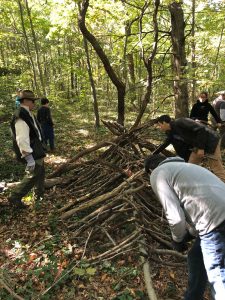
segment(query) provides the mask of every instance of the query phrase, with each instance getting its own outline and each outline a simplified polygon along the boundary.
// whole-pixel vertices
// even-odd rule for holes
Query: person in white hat
[[[35,106],[35,102],[38,98],[35,97],[33,92],[29,90],[23,90],[20,94],[20,106],[15,112],[11,122],[11,129],[13,137],[13,147],[18,159],[26,164],[25,175],[21,182],[12,190],[8,199],[11,206],[17,209],[22,209],[28,207],[22,202],[22,198],[34,187],[35,189],[35,195],[37,200],[43,197],[44,191],[45,170],[44,165],[45,150],[43,143],[43,137],[41,129],[37,121],[32,112]]]

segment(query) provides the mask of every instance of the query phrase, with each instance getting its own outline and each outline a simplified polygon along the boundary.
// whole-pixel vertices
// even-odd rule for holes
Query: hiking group
[[[221,91],[212,106],[208,101],[208,96],[207,92],[201,92],[197,101],[193,106],[191,110],[190,118],[181,118],[173,120],[169,115],[163,115],[157,118],[155,122],[159,129],[166,133],[166,140],[150,156],[145,159],[145,169],[150,175],[150,183],[163,208],[171,230],[173,248],[180,252],[186,251],[189,242],[195,239],[188,253],[188,286],[184,296],[184,300],[203,300],[206,287],[209,281],[213,299],[218,300],[225,300],[225,172],[221,157],[221,144],[224,149],[224,129],[223,122],[225,122],[225,91]],[[27,207],[21,200],[34,187],[34,196],[37,202],[43,197],[45,175],[44,158],[46,154],[46,145],[49,141],[51,151],[55,150],[53,123],[47,97],[41,99],[42,107],[38,110],[37,119],[32,112],[38,99],[31,90],[21,90],[16,100],[17,108],[11,123],[15,151],[19,160],[23,161],[26,165],[24,178],[10,193],[9,202],[15,209],[22,209]],[[173,144],[177,157],[167,158],[160,153],[170,144]],[[213,126],[219,128],[220,135],[212,128],[208,126],[208,118],[209,112],[214,119]],[[211,171],[199,165],[202,161]]]
[[[187,251],[189,241],[194,240],[188,254],[188,284],[183,300],[203,300],[206,287],[209,281],[212,297],[216,300],[225,300],[225,294],[225,173],[223,165],[221,155],[221,147],[224,148],[224,131],[223,123],[225,119],[225,91],[222,91],[219,96],[214,102],[214,108],[208,101],[206,92],[202,92],[191,110],[190,118],[181,118],[173,120],[169,115],[162,115],[155,120],[157,127],[166,134],[166,139],[150,156],[146,158],[144,164],[146,172],[150,174],[150,184],[161,204],[170,227],[174,250],[181,252]],[[171,143],[178,156],[167,158],[160,153]],[[213,129],[208,126],[208,116],[210,112],[214,119],[214,125],[220,129],[220,135]],[[210,170],[199,165],[203,162]]]

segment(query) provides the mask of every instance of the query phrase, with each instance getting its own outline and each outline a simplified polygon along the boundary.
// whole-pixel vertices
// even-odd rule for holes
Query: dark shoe
[[[55,148],[51,148],[49,152],[50,153],[55,153]]]
[[[8,200],[11,206],[13,206],[13,208],[18,209],[24,209],[28,208],[28,206],[24,204],[21,200],[17,200],[11,199],[9,198]]]

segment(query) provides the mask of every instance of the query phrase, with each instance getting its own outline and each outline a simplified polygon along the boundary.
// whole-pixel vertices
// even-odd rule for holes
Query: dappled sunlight
[[[70,159],[63,156],[56,154],[47,154],[46,158],[45,159],[45,163],[49,165],[58,165],[64,163],[65,163]]]
[[[84,129],[80,129],[75,131],[77,132],[85,137],[89,136],[90,133],[89,130]]]

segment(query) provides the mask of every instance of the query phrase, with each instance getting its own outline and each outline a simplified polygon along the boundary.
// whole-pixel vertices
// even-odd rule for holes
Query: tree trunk
[[[118,120],[117,118],[118,123],[122,125],[124,124],[125,110],[125,85],[119,78],[116,74],[110,63],[108,58],[100,45],[94,35],[91,34],[86,27],[85,20],[86,14],[89,4],[89,0],[83,0],[82,3],[82,7],[80,10],[78,23],[81,31],[84,36],[91,44],[95,50],[102,62],[106,71],[112,82],[115,86],[117,90],[118,100]]]
[[[23,15],[23,8],[21,3],[20,0],[17,0],[17,1],[19,8],[21,21],[21,25],[22,27],[23,33],[25,40],[26,48],[32,69],[34,78],[34,83],[36,91],[39,93],[39,86],[37,80],[35,65],[33,59],[30,48],[29,41],[26,30]]]
[[[215,81],[216,79],[216,75],[218,67],[218,62],[219,54],[220,50],[223,37],[224,33],[224,21],[222,24],[222,28],[220,36],[219,44],[217,48],[217,50],[215,62],[214,64],[215,66],[213,73],[213,77],[212,80]]]
[[[152,90],[153,69],[152,67],[155,56],[157,51],[158,39],[158,20],[157,22],[158,9],[160,4],[160,0],[155,0],[154,5],[153,19],[154,29],[154,39],[153,48],[148,58],[144,58],[144,49],[142,49],[144,65],[145,65],[147,72],[147,84],[145,94],[142,101],[139,113],[132,128],[132,129],[138,126],[145,111],[148,104],[149,103]],[[143,8],[142,16],[140,19],[140,35],[142,35],[142,18],[144,14],[144,10],[148,7],[147,6]],[[140,40],[142,40],[142,37],[140,37]]]
[[[99,113],[98,106],[97,96],[94,79],[93,78],[92,70],[90,60],[89,54],[88,45],[86,38],[84,36],[84,45],[87,61],[87,66],[89,77],[90,82],[92,91],[93,103],[94,112],[95,116],[95,127],[98,128],[100,127]]]
[[[127,78],[127,82],[128,88],[130,92],[130,100],[133,107],[135,108],[135,102],[137,98],[136,92],[135,89],[135,73],[134,62],[133,53],[127,53],[128,40],[130,35],[131,35],[131,28],[132,22],[127,22],[125,29],[126,36],[124,48],[124,64],[125,64],[124,68],[124,72],[126,72],[124,78]],[[126,62],[127,60],[127,64]]]
[[[191,58],[192,62],[192,78],[193,76],[192,83],[192,95],[191,100],[193,105],[196,100],[196,69],[195,52],[195,13],[196,1],[194,0],[192,0],[192,25],[191,32],[192,40],[191,44],[192,54]]]
[[[75,95],[75,77],[74,66],[73,57],[72,53],[73,55],[73,50],[72,46],[73,42],[71,37],[70,36],[67,38],[68,50],[69,54],[70,68],[70,89],[68,86],[69,92],[70,90],[70,94],[69,97],[70,95],[73,99]]]
[[[173,51],[173,60],[174,82],[175,104],[175,118],[184,117],[188,117],[189,113],[188,112],[188,86],[186,78],[186,72],[185,68],[187,64],[186,56],[185,51],[185,37],[184,33],[185,27],[184,16],[182,8],[180,3],[174,2],[169,5],[169,9],[171,16],[171,27],[172,25],[171,35]]]
[[[35,51],[36,57],[37,66],[39,73],[40,80],[42,89],[42,93],[46,93],[45,89],[45,85],[43,77],[42,67],[41,66],[39,54],[39,50],[37,42],[37,40],[35,32],[31,15],[31,11],[28,4],[28,0],[25,0],[26,7],[29,20],[32,36],[34,44]]]

